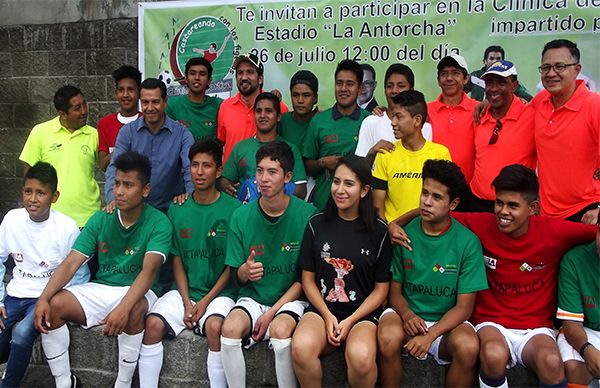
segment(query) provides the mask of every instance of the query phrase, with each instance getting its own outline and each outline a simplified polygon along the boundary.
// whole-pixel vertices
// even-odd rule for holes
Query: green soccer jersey
[[[302,155],[305,159],[316,160],[325,156],[335,155],[342,156],[349,154],[354,154],[357,144],[359,131],[362,122],[370,113],[357,107],[356,111],[351,116],[342,116],[335,106],[314,116],[310,123],[308,131],[304,140],[302,151]],[[331,171],[325,170],[315,176],[315,187],[311,195],[314,204],[317,209],[322,210],[325,206],[330,195],[330,188],[333,177]]]
[[[184,125],[191,133],[195,141],[203,139],[217,139],[217,117],[218,111],[223,100],[217,97],[206,96],[204,102],[200,103],[190,101],[187,95],[177,96],[169,98],[166,113],[168,116]]]
[[[260,142],[254,136],[236,143],[223,169],[223,176],[230,181],[242,183],[249,179],[255,180],[256,166],[256,153],[261,147],[270,142]],[[276,140],[283,141],[290,145],[294,156],[294,165],[292,178],[292,182],[304,183],[307,179],[301,154],[297,147],[291,143],[278,136]]]
[[[405,231],[411,238],[412,252],[401,246],[393,246],[392,267],[393,280],[402,284],[402,292],[412,311],[426,321],[439,321],[445,313],[456,305],[457,294],[477,292],[488,288],[481,244],[477,237],[453,218],[450,228],[440,236],[430,236],[424,233],[421,227],[421,216],[412,221],[406,226]]]
[[[296,279],[297,263],[304,230],[309,219],[316,211],[313,206],[297,198],[292,196],[285,212],[273,223],[267,220],[259,207],[259,201],[253,201],[237,209],[232,216],[228,238],[225,264],[233,268],[239,268],[247,259],[251,251],[255,251],[255,262],[262,262],[264,271],[263,276],[260,280],[248,283],[240,288],[239,297],[248,297],[263,305],[272,306],[289,289]]]
[[[112,286],[130,286],[142,269],[145,253],[154,252],[161,254],[166,258],[169,253],[172,235],[172,226],[165,214],[149,205],[144,205],[144,208],[138,220],[128,228],[124,228],[119,219],[118,210],[109,215],[103,211],[96,212],[90,219],[74,244],[73,249],[89,257],[97,252],[99,267],[94,282]]]
[[[596,242],[592,242],[572,249],[565,255],[561,262],[559,277],[558,302],[557,318],[565,320],[570,320],[582,322],[584,326],[600,332],[600,260],[598,256]]]
[[[304,122],[299,122],[294,119],[292,112],[288,112],[283,114],[280,121],[278,125],[278,131],[281,137],[290,143],[294,144],[297,148],[301,150],[307,131],[308,133],[309,125],[311,120]]]
[[[180,256],[188,279],[188,289],[191,300],[198,301],[204,297],[212,288],[223,272],[225,265],[226,238],[229,230],[229,222],[233,211],[241,205],[239,201],[223,193],[213,204],[200,204],[195,202],[192,195],[180,206],[172,203],[167,214],[173,225],[173,236],[172,255]],[[220,295],[235,299],[237,295],[237,288],[230,284]]]

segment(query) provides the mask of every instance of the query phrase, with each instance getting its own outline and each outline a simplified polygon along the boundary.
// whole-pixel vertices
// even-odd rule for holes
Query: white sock
[[[277,382],[279,387],[297,387],[297,382],[293,368],[291,350],[291,338],[282,339],[270,338],[269,347],[274,351],[275,357],[275,365]]]
[[[227,382],[225,374],[221,357],[221,352],[217,351],[213,351],[209,350],[207,360],[207,369],[210,385],[211,388],[227,388]]]
[[[160,372],[162,367],[164,348],[162,342],[157,342],[159,343],[148,345],[142,344],[141,347],[138,364],[139,368],[139,374],[140,388],[153,388],[158,387]]]
[[[68,326],[66,324],[53,330],[49,330],[47,334],[41,334],[41,339],[43,350],[47,360],[51,372],[55,379],[56,388],[70,388],[71,383],[70,379],[71,373],[70,369],[69,350],[70,340]]]
[[[221,359],[227,382],[230,388],[245,388],[246,384],[246,369],[245,362],[241,347],[241,339],[232,339],[221,336]]]
[[[135,371],[137,364],[144,333],[144,331],[137,334],[131,335],[123,333],[118,336],[118,352],[119,358],[118,367],[119,369],[117,379],[113,388],[127,388],[131,387],[133,375]]]
[[[506,377],[504,377],[504,382],[500,385],[495,387],[493,386],[488,385],[484,383],[481,377],[481,375],[478,375],[479,380],[479,384],[480,388],[509,388]]]

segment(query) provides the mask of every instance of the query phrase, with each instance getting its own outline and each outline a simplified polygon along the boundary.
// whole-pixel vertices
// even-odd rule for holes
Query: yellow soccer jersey
[[[419,199],[422,186],[422,169],[425,161],[429,159],[438,159],[451,160],[449,151],[445,146],[427,141],[421,149],[415,152],[407,150],[402,144],[402,140],[398,140],[395,144],[395,151],[388,153],[377,153],[374,165],[373,177],[388,188],[384,206],[386,220],[389,222],[419,206]]]

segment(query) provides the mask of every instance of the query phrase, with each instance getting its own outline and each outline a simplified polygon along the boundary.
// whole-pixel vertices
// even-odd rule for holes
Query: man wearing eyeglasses
[[[485,82],[485,95],[489,104],[479,123],[475,128],[475,160],[473,177],[470,184],[471,194],[467,195],[467,210],[477,212],[494,212],[495,193],[491,185],[493,180],[504,166],[515,163],[521,164],[534,170],[536,166],[536,156],[533,130],[533,109],[529,106],[524,104],[515,94],[518,84],[516,67],[509,61],[500,60],[492,63],[481,77]]]
[[[580,52],[575,43],[567,40],[559,39],[547,43],[543,48],[540,70],[542,83],[545,89],[532,100],[532,105],[535,110],[535,139],[538,161],[538,172],[540,181],[541,209],[542,214],[584,223],[593,224],[598,217],[600,192],[600,181],[592,179],[600,164],[600,95],[590,92],[583,81],[576,79],[581,70]]]

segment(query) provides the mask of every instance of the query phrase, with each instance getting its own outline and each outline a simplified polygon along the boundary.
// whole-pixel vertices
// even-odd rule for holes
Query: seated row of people
[[[29,305],[21,309],[22,298],[9,283],[8,295],[16,301],[6,304],[0,343],[9,359],[6,384],[20,384],[38,330],[42,335],[42,345],[57,387],[78,386],[77,377],[70,372],[68,321],[87,327],[103,324],[106,335],[119,337],[119,370],[115,387],[130,386],[139,356],[140,386],[157,386],[163,358],[162,339],[175,337],[187,327],[208,338],[207,368],[211,386],[246,386],[243,348],[266,339],[274,351],[278,385],[287,386],[317,386],[323,381],[319,357],[344,344],[350,386],[356,386],[399,385],[402,372],[400,355],[404,351],[419,359],[432,355],[439,363],[450,363],[447,385],[473,385],[479,361],[480,386],[505,386],[505,366],[520,363],[536,372],[542,384],[565,384],[565,370],[553,334],[552,317],[557,313],[557,280],[561,256],[572,246],[600,238],[597,227],[538,216],[538,183],[534,172],[519,164],[505,167],[493,183],[496,194],[495,214],[454,213],[467,184],[458,165],[444,160],[425,161],[418,209],[386,225],[376,214],[371,189],[373,181],[367,161],[351,154],[336,161],[325,212],[320,213],[311,205],[285,193],[285,185],[293,179],[294,161],[292,147],[281,141],[268,142],[257,150],[255,176],[261,196],[244,206],[215,188],[222,171],[222,148],[211,140],[195,143],[189,151],[190,177],[195,189],[182,204],[172,203],[166,216],[144,202],[151,192],[149,159],[131,151],[115,159],[115,212],[97,212],[68,249],[59,237],[46,243],[63,247],[58,259],[46,264],[47,257],[27,240],[7,236],[7,231],[36,232],[60,215],[49,207],[58,196],[56,184],[38,173],[39,169],[54,170],[46,164],[33,165],[24,182],[23,196],[26,207],[17,221],[11,214],[0,226],[0,257],[22,253],[16,262],[14,282],[37,282],[36,292],[27,295]],[[596,323],[593,288],[586,289],[577,302],[578,289],[564,277],[580,276],[570,268],[563,268],[558,316],[574,322],[565,326],[564,355],[571,383],[597,377]],[[174,290],[159,298],[149,289],[164,260],[173,254]],[[94,253],[98,254],[99,270],[95,281],[82,284],[68,283]],[[567,357],[569,347],[579,351],[587,370],[575,356]],[[23,342],[10,341],[19,332]],[[15,324],[27,331],[12,331]],[[582,321],[592,330],[581,329]]]

